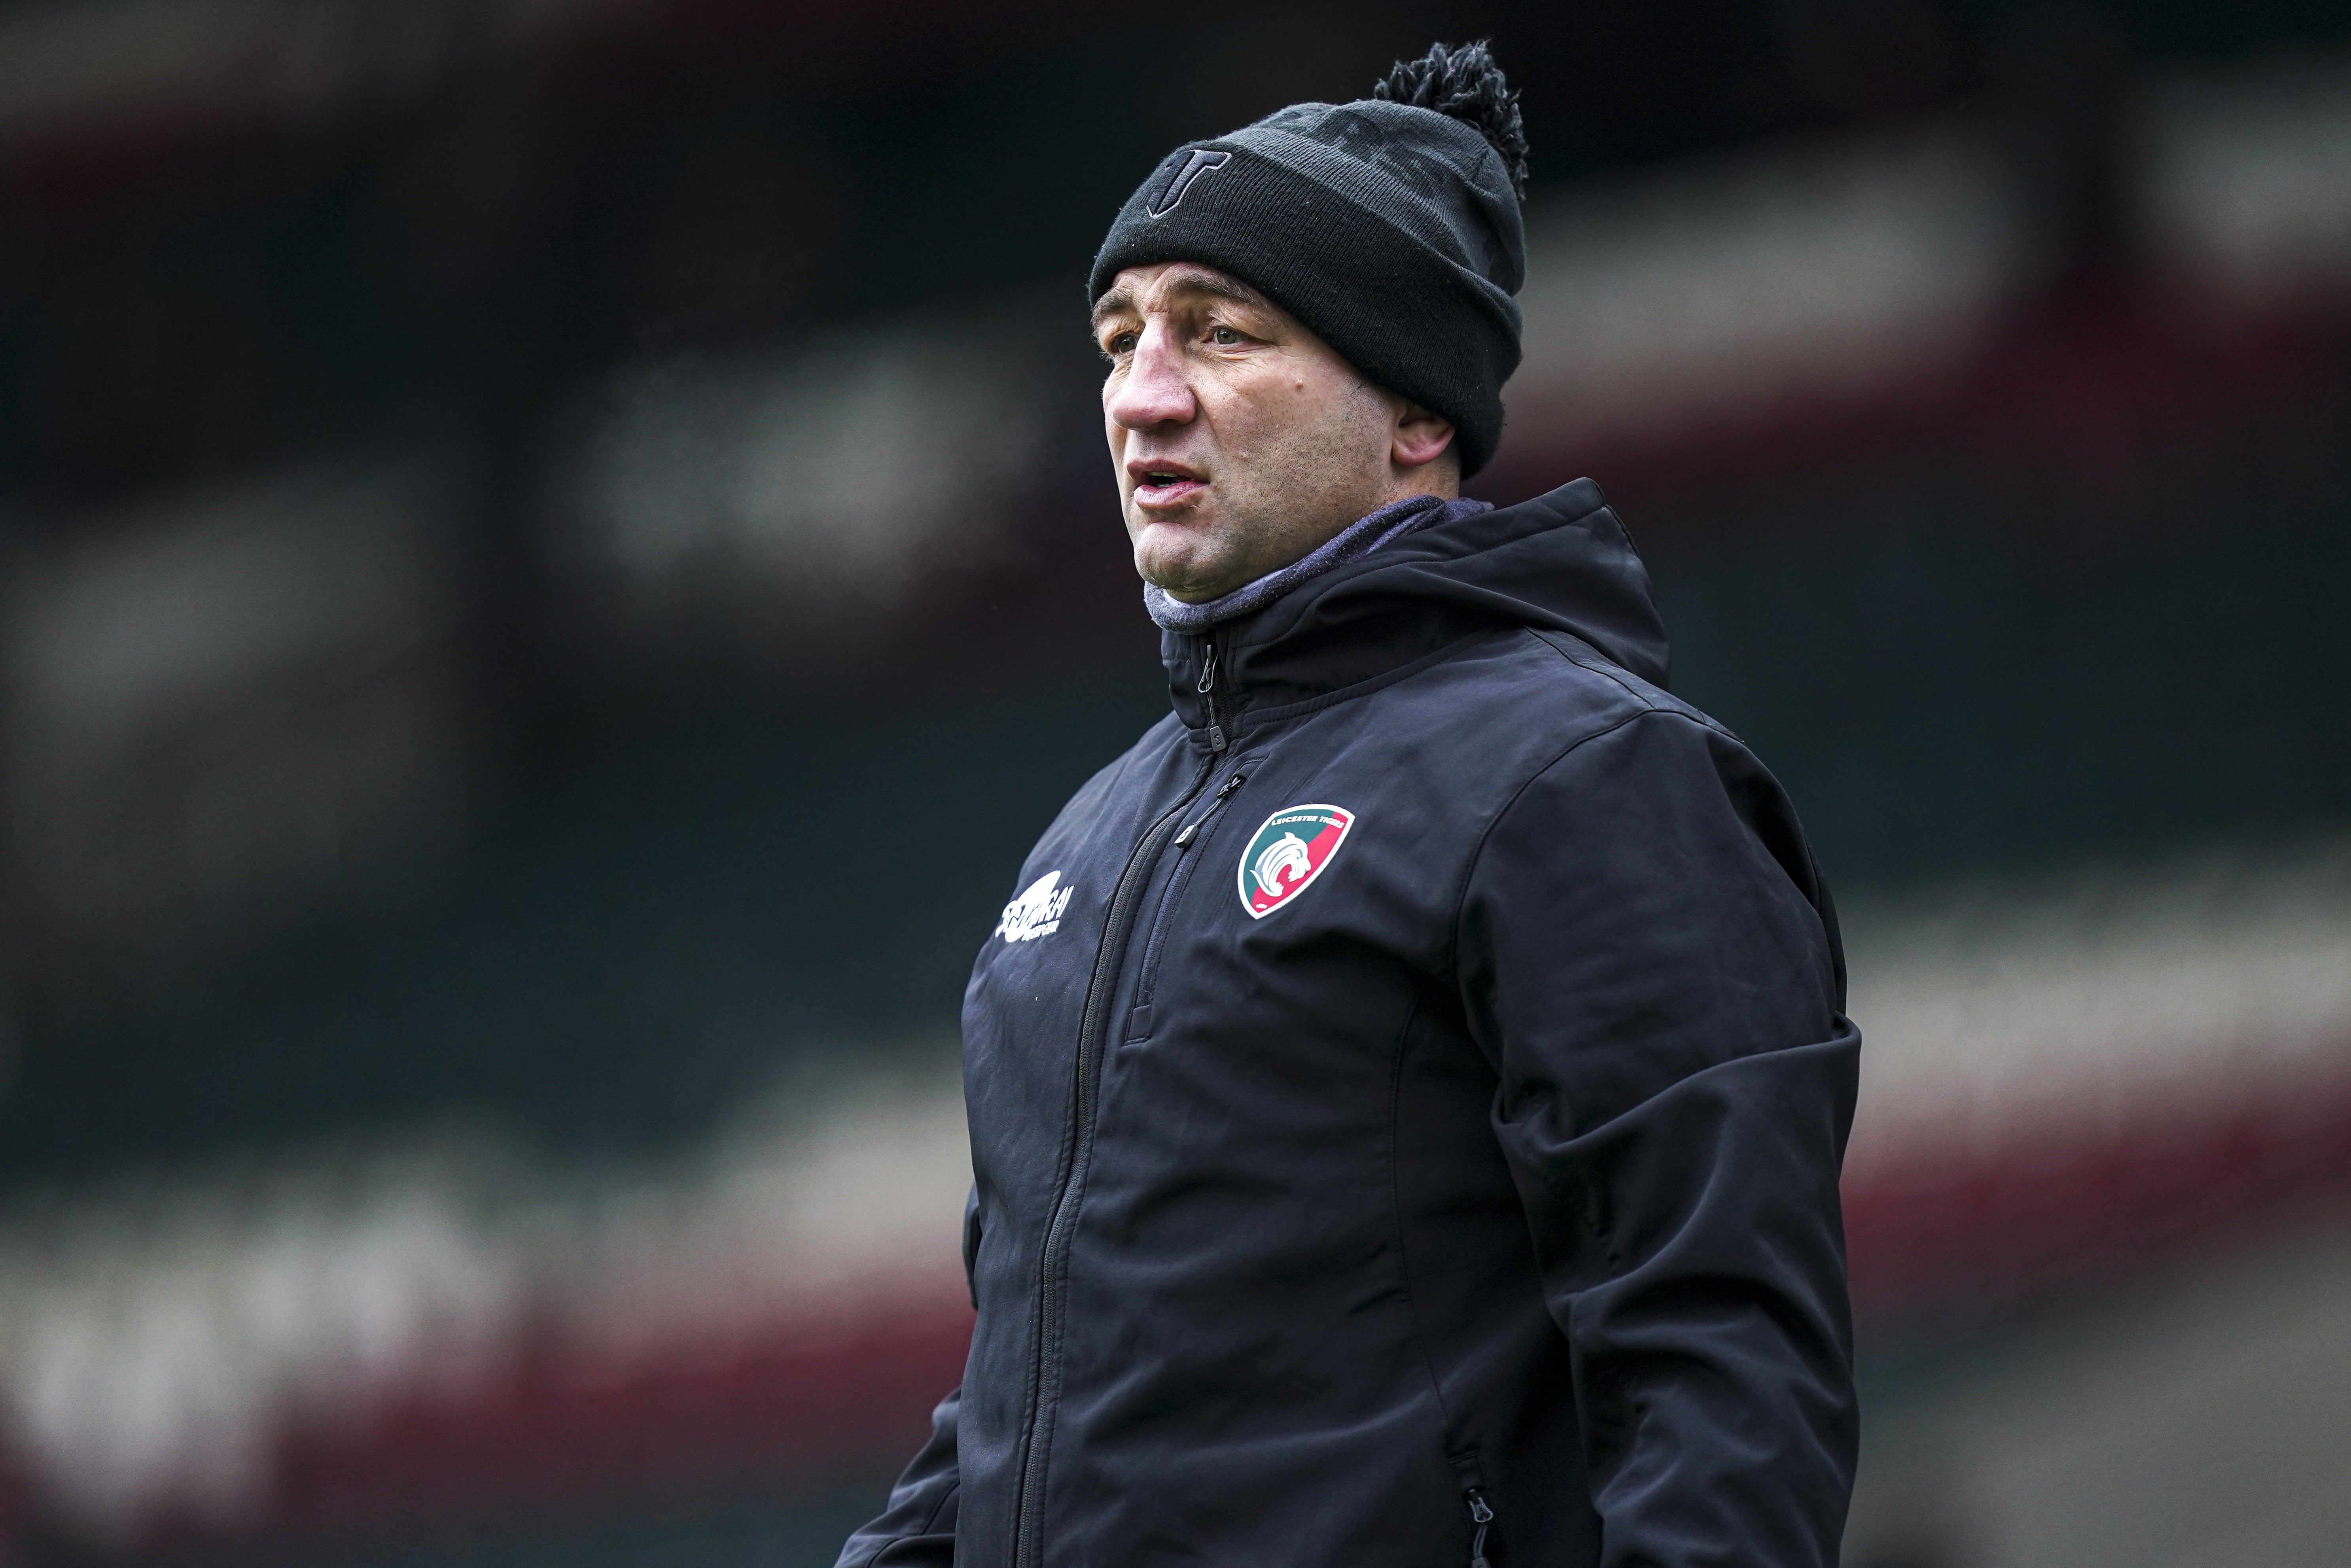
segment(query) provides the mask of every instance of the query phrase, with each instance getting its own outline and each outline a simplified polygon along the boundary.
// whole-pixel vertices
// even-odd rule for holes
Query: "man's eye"
[[[1244,335],[1229,326],[1218,325],[1211,329],[1211,340],[1218,346],[1236,346],[1245,341]]]
[[[1111,336],[1105,346],[1105,351],[1113,356],[1127,354],[1133,351],[1137,340],[1136,334],[1130,332],[1122,332]]]

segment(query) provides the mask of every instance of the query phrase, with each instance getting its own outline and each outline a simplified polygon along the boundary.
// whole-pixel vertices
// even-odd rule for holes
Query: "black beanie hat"
[[[1515,99],[1482,43],[1399,64],[1365,101],[1294,104],[1232,134],[1176,149],[1126,202],[1090,271],[1089,301],[1099,301],[1123,268],[1177,260],[1206,264],[1247,282],[1303,323],[1371,381],[1451,421],[1466,477],[1490,460],[1504,425],[1500,390],[1520,360],[1520,314],[1513,298],[1524,281],[1522,214],[1525,147]]]

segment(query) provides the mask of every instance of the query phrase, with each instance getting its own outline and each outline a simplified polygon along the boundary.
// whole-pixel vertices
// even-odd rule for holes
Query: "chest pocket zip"
[[[1494,1521],[1495,1515],[1481,1488],[1471,1488],[1465,1496],[1475,1531],[1471,1550],[1469,1568],[1490,1568],[1487,1553],[1489,1532]]]
[[[1147,1039],[1152,1030],[1152,1005],[1167,915],[1197,863],[1198,857],[1188,855],[1170,874],[1165,885],[1147,936],[1136,996],[1123,1038],[1127,1044]],[[1181,828],[1171,842],[1180,855],[1194,847],[1208,822],[1246,781],[1247,771],[1237,771],[1227,779],[1197,818]]]

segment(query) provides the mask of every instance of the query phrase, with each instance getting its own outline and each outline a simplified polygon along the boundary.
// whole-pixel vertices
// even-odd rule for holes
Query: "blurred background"
[[[1081,280],[1118,203],[1166,149],[1305,98],[1356,98],[1395,57],[1485,34],[1522,90],[1533,152],[1527,348],[1490,499],[1596,476],[1643,542],[1677,639],[1677,687],[1748,737],[1795,795],[1844,907],[1867,1074],[1846,1186],[1868,1407],[1853,1568],[2339,1566],[2351,1550],[2351,8],[2317,0],[1737,0],[1200,5],[1178,12],[948,0],[0,0],[0,1566],[821,1564],[876,1502],[959,1368],[968,1317],[956,1243],[968,1169],[954,1071],[959,989],[1028,844],[1072,788],[1165,709],[1101,448]]]

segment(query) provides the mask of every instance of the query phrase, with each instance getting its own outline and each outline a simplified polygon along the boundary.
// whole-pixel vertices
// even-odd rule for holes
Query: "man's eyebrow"
[[[1139,309],[1132,296],[1122,287],[1114,287],[1094,304],[1090,321],[1097,331],[1105,320],[1113,315],[1121,313],[1134,313]]]
[[[1270,303],[1259,292],[1234,279],[1212,274],[1183,277],[1170,286],[1169,292],[1175,296],[1190,295],[1221,298],[1252,308],[1268,308]],[[1124,288],[1115,287],[1097,302],[1092,313],[1092,324],[1097,331],[1107,319],[1117,313],[1140,313],[1140,305]]]

